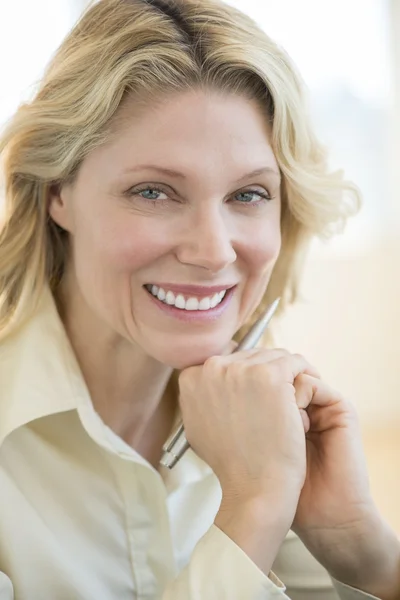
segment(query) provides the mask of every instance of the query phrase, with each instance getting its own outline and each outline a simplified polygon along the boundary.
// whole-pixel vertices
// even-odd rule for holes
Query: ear
[[[48,212],[53,221],[63,229],[71,233],[72,233],[72,205],[71,190],[69,186],[56,185],[55,184],[50,187],[48,205]]]

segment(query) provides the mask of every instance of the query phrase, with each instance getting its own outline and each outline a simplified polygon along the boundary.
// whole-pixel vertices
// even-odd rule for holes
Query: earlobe
[[[71,232],[70,214],[69,205],[68,191],[65,187],[57,185],[52,185],[49,191],[48,211],[51,218],[56,224],[66,231]]]

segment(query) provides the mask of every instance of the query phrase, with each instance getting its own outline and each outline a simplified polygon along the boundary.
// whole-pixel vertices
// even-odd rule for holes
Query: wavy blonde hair
[[[106,140],[110,133],[114,115],[127,95],[151,101],[166,93],[184,91],[198,87],[243,95],[258,102],[272,125],[272,146],[282,174],[282,249],[260,310],[276,296],[281,296],[286,304],[296,298],[298,279],[307,245],[313,235],[328,236],[343,226],[348,216],[355,212],[359,203],[358,188],[343,179],[342,173],[328,171],[325,151],[315,138],[308,117],[301,80],[289,58],[251,19],[235,9],[216,0],[100,0],[88,9],[64,41],[52,60],[33,100],[21,106],[8,124],[0,140],[5,180],[6,207],[5,222],[0,235],[0,338],[4,338],[14,331],[32,314],[47,283],[54,292],[63,275],[68,251],[68,237],[48,216],[48,195],[51,187],[73,179],[88,153]]]

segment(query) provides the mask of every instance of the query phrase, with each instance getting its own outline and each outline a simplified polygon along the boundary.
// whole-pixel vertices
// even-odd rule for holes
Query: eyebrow
[[[133,168],[130,168],[124,171],[125,174],[143,170],[152,170],[157,171],[165,175],[176,178],[183,179],[187,179],[186,175],[178,171],[163,167],[155,165],[148,164],[146,165],[139,165]],[[281,176],[279,171],[275,168],[269,166],[265,166],[256,169],[244,175],[238,179],[235,183],[239,183],[244,180],[266,174],[271,174],[280,179]]]

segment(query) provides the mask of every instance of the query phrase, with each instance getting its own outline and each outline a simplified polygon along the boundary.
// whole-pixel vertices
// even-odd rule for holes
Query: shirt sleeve
[[[13,588],[12,584],[10,580],[5,574],[0,572],[0,600],[13,600],[14,597]]]
[[[161,600],[244,600],[262,600],[289,599],[285,592],[285,585],[271,572],[268,577],[258,568],[242,549],[221,530],[217,526],[213,525],[198,543],[195,548],[188,564],[174,581],[169,584],[165,590]]]
[[[272,569],[285,584],[287,596],[292,600],[381,600],[376,597],[342,583],[332,578],[326,570],[316,559],[305,546],[300,538],[291,530],[282,545]]]
[[[349,586],[332,579],[335,588],[339,596],[340,600],[381,600],[376,597],[362,591]]]
[[[285,584],[271,571],[267,577],[237,544],[214,524],[196,545],[189,562],[177,578],[168,584],[161,600],[244,600],[309,600],[313,599],[318,600],[381,600],[374,596],[353,588],[330,578],[325,570],[327,578],[330,583],[325,589],[315,588],[313,581],[290,587],[287,596]]]

